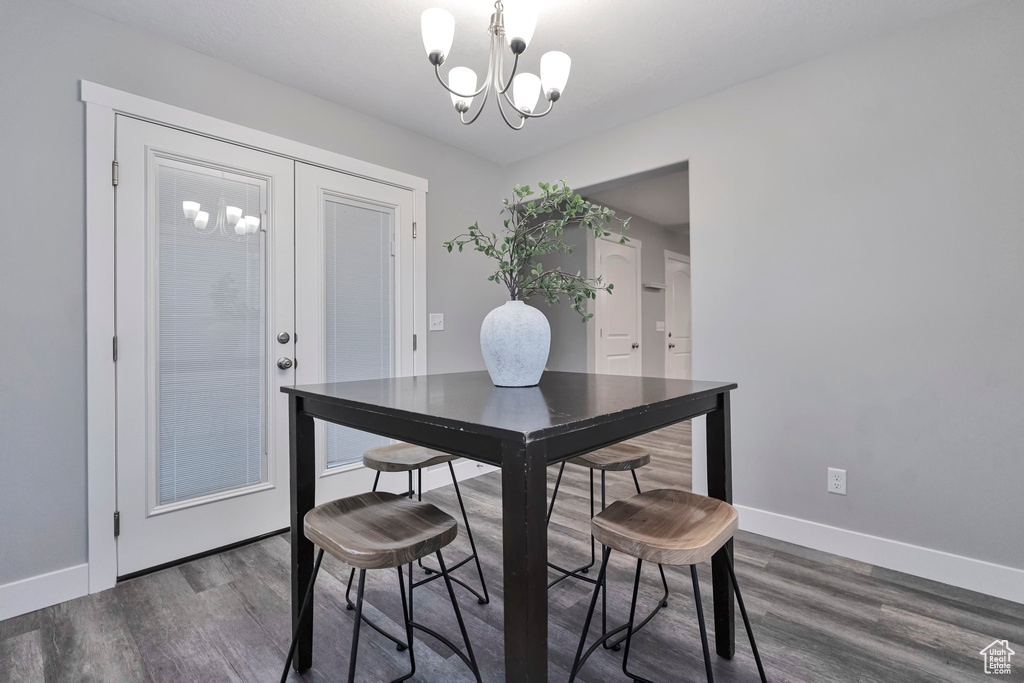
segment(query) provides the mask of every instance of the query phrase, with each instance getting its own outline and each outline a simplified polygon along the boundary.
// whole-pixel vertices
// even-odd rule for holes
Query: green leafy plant
[[[586,311],[587,299],[596,299],[598,291],[612,292],[614,283],[604,282],[602,276],[590,278],[561,271],[561,267],[545,268],[537,258],[546,254],[571,254],[575,246],[564,242],[563,235],[567,227],[579,226],[591,232],[597,238],[612,236],[612,227],[618,226],[619,243],[629,242],[623,233],[629,226],[629,219],[618,218],[613,210],[585,200],[563,181],[552,183],[538,182],[539,193],[528,186],[514,186],[512,199],[504,198],[502,211],[504,229],[499,233],[486,233],[476,222],[464,233],[442,244],[450,252],[456,249],[461,253],[467,245],[498,262],[498,270],[487,279],[507,286],[511,300],[525,300],[542,295],[549,304],[556,304],[564,294],[585,322],[594,316]]]

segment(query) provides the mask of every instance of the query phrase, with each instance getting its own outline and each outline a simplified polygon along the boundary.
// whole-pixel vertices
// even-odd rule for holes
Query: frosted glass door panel
[[[157,341],[156,447],[157,505],[165,505],[267,482],[267,467],[264,444],[265,367],[264,328],[264,260],[261,232],[236,235],[234,215],[262,217],[265,204],[265,185],[225,174],[189,169],[181,163],[158,165],[156,239],[158,245],[156,266],[157,314],[155,334]],[[206,214],[190,220],[182,210],[184,201],[197,202]]]
[[[393,210],[328,196],[323,199],[324,337],[325,382],[377,379],[394,376],[394,281],[392,247],[395,214]],[[326,464],[331,467],[360,461],[364,450],[390,442],[382,437],[336,425],[326,425]]]

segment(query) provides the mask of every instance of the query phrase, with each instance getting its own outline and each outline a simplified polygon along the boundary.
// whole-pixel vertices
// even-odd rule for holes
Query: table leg
[[[547,634],[548,630],[547,599],[547,533],[545,521],[547,498],[547,466],[543,447],[510,443],[502,446],[502,498],[504,567],[505,680],[514,683],[544,683],[547,679]]]
[[[719,395],[717,409],[707,414],[706,422],[707,442],[707,467],[708,489],[709,496],[731,503],[732,494],[730,403],[730,394],[726,392]],[[726,546],[712,557],[714,619],[715,627],[715,643],[717,654],[725,658],[732,658],[735,650],[735,629],[734,596],[729,574],[729,566],[733,543],[731,539]]]
[[[312,635],[314,610],[310,608],[300,624],[299,617],[304,594],[313,572],[313,544],[303,535],[303,517],[315,505],[315,446],[313,418],[303,413],[302,398],[289,394],[290,473],[291,562],[292,626],[298,633],[296,651],[293,662],[294,670],[300,673],[309,669],[312,663]]]

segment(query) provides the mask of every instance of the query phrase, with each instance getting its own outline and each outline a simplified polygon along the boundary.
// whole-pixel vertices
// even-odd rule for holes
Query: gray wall
[[[584,186],[689,159],[695,377],[736,380],[733,421],[734,498],[743,505],[1024,569],[1024,527],[1019,523],[1024,461],[1024,320],[1021,302],[1024,281],[1024,2],[986,2],[898,36],[803,64],[515,164],[506,170],[507,179],[553,177]],[[847,468],[849,495],[842,498],[825,492],[826,467]]]
[[[2,0],[0,12],[0,203],[5,207],[0,222],[0,351],[0,454],[0,584],[85,562],[86,558],[84,240],[84,106],[78,101],[78,79],[90,80],[427,178],[431,184],[427,202],[428,244],[428,310],[446,313],[446,331],[428,334],[428,366],[431,373],[483,368],[477,340],[479,325],[486,312],[504,300],[499,287],[486,287],[487,260],[443,253],[439,242],[477,220],[497,215],[502,186],[498,167],[467,153],[284,86],[55,0]]]

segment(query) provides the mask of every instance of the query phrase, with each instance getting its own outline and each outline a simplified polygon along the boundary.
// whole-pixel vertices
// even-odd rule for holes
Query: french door
[[[296,248],[297,384],[373,379],[413,374],[413,335],[414,303],[412,253],[413,196],[411,191],[297,162],[296,167]],[[317,421],[316,426],[317,482],[316,503],[370,490],[374,473],[362,467],[361,460],[364,450],[391,442],[383,437]],[[382,477],[382,489],[404,490],[402,477]]]
[[[120,529],[116,547],[119,577],[289,526],[287,399],[280,386],[412,374],[412,192],[295,162],[291,159],[118,115],[116,136],[119,182],[116,189],[117,495]],[[358,463],[363,450],[383,440],[360,432],[319,426],[317,451],[321,458],[319,500],[368,489],[368,475]]]

